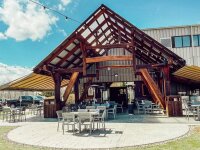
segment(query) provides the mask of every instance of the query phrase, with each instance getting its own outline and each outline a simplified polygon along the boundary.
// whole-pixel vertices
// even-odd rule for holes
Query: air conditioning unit
[[[172,48],[172,46],[171,37],[166,37],[168,38],[160,38],[160,40],[161,44],[168,48]]]

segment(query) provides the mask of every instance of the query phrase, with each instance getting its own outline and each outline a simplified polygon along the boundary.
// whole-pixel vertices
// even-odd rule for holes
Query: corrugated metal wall
[[[180,27],[164,28],[152,29],[148,29],[142,30],[146,33],[159,42],[161,42],[160,38],[161,39],[164,38],[168,38],[174,36],[192,35],[200,34],[200,25],[197,25],[193,26],[188,26]],[[187,47],[183,48],[170,48],[170,49],[181,57],[185,59],[187,64],[189,65],[193,65],[200,66],[200,47]]]
[[[138,76],[136,79],[133,70],[133,68],[121,68],[119,69],[109,69],[111,70],[105,69],[101,69],[99,72],[99,80],[96,79],[92,82],[110,82],[131,81],[140,80],[140,78]],[[126,50],[125,50],[121,48],[117,48],[109,50],[107,55],[117,56],[128,55],[132,55],[131,53]],[[121,65],[131,65],[132,63],[132,61],[107,61],[105,62],[100,62],[99,64],[100,68],[102,66]],[[87,74],[96,74],[96,66],[95,64],[87,70]],[[136,64],[143,64],[143,62],[141,60],[137,59],[136,60]],[[118,75],[116,78],[115,74],[119,74]]]

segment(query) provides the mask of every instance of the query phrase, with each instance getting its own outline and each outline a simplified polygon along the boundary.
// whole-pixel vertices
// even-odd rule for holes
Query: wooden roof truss
[[[94,57],[103,56],[107,51],[115,46],[123,47],[129,51],[132,52],[129,48],[130,44],[133,40],[134,42],[135,56],[140,59],[147,64],[153,64],[162,63],[169,59],[173,59],[173,64],[170,66],[172,71],[176,71],[177,70],[185,65],[185,61],[180,57],[171,51],[136,27],[104,5],[102,5],[90,16],[65,40],[51,53],[39,64],[34,68],[34,72],[48,75],[50,68],[57,68],[61,69],[74,68],[82,68],[83,66],[87,68],[93,64],[84,64],[83,61],[84,54],[88,57]],[[86,45],[85,50],[85,54],[83,52],[83,47],[80,45],[84,43]],[[70,74],[74,72],[72,71],[64,74]],[[43,69],[45,65],[49,69]]]

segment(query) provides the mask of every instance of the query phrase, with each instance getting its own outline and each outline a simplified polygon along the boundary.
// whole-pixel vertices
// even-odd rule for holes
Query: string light
[[[38,2],[32,1],[34,0],[28,0],[31,2],[44,8],[44,10],[48,9],[49,10],[53,11],[53,12],[58,14],[62,16],[67,20],[69,19],[80,24],[81,24],[81,22],[77,20],[67,16],[64,14],[56,10],[46,6]]]

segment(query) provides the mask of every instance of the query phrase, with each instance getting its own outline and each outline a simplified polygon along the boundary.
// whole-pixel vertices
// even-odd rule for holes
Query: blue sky
[[[41,60],[47,56],[51,51],[77,28],[79,24],[70,20],[66,21],[63,17],[51,12],[36,7],[27,0],[0,0],[0,63],[10,66],[18,66],[31,68],[38,64]],[[56,9],[70,17],[82,22],[103,3],[132,23],[141,29],[145,28],[164,27],[168,26],[185,25],[196,24],[200,23],[200,8],[199,10],[200,0],[123,0],[53,0],[55,1],[47,0],[35,0]],[[28,10],[26,6],[30,7]],[[18,8],[13,10],[16,6]]]

